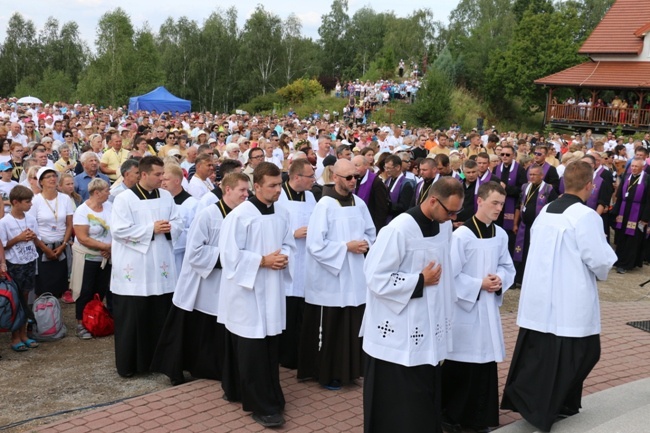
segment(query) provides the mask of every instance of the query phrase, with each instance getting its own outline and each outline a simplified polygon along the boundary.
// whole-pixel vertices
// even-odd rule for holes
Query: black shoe
[[[617,267],[616,270],[617,273],[621,274],[625,274],[627,272],[624,268],[620,267]]]
[[[129,378],[133,377],[134,373],[133,372],[123,373],[125,374],[121,373],[118,372],[119,376],[123,378]]]
[[[456,423],[449,418],[448,416],[443,414],[442,417],[441,424],[444,431],[448,433],[460,433],[462,432],[462,428],[460,424]]]
[[[269,415],[259,415],[254,413],[252,416],[253,420],[265,427],[279,427],[285,424],[285,420],[280,413]]]

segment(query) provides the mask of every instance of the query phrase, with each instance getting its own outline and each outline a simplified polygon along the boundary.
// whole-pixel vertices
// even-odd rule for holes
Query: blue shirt
[[[98,171],[96,175],[92,177],[85,171],[74,177],[74,187],[75,191],[81,196],[83,203],[89,198],[88,186],[91,181],[95,178],[100,178],[106,181],[110,185],[111,183],[108,177],[102,173]]]

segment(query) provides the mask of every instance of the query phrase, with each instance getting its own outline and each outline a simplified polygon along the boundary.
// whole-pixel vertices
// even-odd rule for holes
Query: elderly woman
[[[73,263],[71,281],[73,296],[76,302],[75,311],[77,321],[76,336],[84,340],[92,338],[90,332],[82,325],[83,311],[87,303],[93,299],[96,293],[103,299],[106,295],[110,286],[111,266],[110,262],[111,246],[111,235],[110,231],[111,213],[111,203],[107,201],[109,196],[109,185],[104,179],[94,178],[87,187],[91,197],[78,207],[74,214],[73,223],[76,238],[72,248],[73,252]]]
[[[72,158],[71,153],[71,147],[67,144],[62,144],[58,150],[60,157],[54,164],[54,168],[60,173],[73,173],[76,166],[76,161]]]
[[[59,299],[68,288],[68,268],[65,253],[66,246],[72,235],[72,217],[74,213],[74,205],[70,197],[57,191],[58,175],[56,171],[48,167],[41,167],[36,174],[36,179],[42,191],[33,198],[30,214],[36,218],[40,237],[36,242],[38,255],[36,283],[36,296],[49,291]]]

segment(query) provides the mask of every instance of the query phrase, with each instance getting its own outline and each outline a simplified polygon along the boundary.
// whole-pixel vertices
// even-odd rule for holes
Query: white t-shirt
[[[112,240],[110,230],[112,207],[111,203],[107,201],[102,204],[103,209],[100,213],[93,210],[85,203],[81,204],[74,213],[73,220],[73,225],[78,225],[89,226],[88,231],[88,235],[91,239],[110,244]],[[86,255],[86,260],[91,260],[95,259],[102,260],[101,255],[90,256]]]
[[[35,218],[37,222],[41,240],[45,243],[62,242],[65,235],[66,227],[66,216],[74,214],[74,204],[68,195],[58,192],[57,197],[53,200],[46,200],[40,193],[34,196],[29,214]]]
[[[10,214],[6,214],[0,221],[0,240],[5,248],[5,256],[6,260],[14,264],[26,264],[38,259],[38,254],[35,246],[34,241],[25,242],[27,241],[19,242],[8,249],[6,247],[8,241],[19,235],[28,228],[30,229],[39,237],[38,225],[34,217],[26,213],[24,219],[17,219]]]
[[[11,191],[18,183],[12,180],[7,182],[0,180],[0,195],[2,198],[2,200],[9,200],[9,195]],[[4,206],[5,214],[10,212],[12,206],[5,204]]]

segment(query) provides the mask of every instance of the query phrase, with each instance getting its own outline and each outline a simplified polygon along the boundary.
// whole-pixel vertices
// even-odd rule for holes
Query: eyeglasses
[[[434,196],[433,196],[437,201],[443,208],[447,213],[449,217],[457,216],[457,215],[463,211],[463,208],[460,209],[456,211],[451,211],[444,205],[440,199]]]
[[[316,178],[315,174],[310,175],[308,176],[309,175],[298,174],[298,176],[306,178],[315,179],[316,179]],[[349,180],[351,179],[347,179],[347,178],[346,176],[346,180]]]
[[[51,132],[44,135],[51,136],[54,134]]]
[[[64,138],[72,137],[72,135],[70,134],[66,134],[65,133]]]
[[[501,153],[501,156],[504,157],[509,157],[513,155],[509,153],[508,153]]]
[[[261,159],[265,157],[262,155],[258,155],[260,156],[251,157],[248,159]]]
[[[340,177],[346,180],[346,181],[350,181],[354,179],[357,180],[361,177],[360,176],[356,174],[354,175],[343,176],[336,173],[333,174],[335,174],[339,177]]]
[[[537,156],[542,156],[545,155],[541,152],[534,152],[534,155]]]

